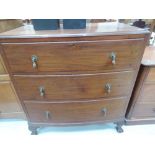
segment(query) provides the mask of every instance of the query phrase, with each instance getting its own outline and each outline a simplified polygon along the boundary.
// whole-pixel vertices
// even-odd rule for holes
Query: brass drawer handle
[[[108,115],[107,114],[107,109],[106,108],[102,108],[101,111],[104,116]]]
[[[50,111],[45,111],[45,116],[47,120],[49,120],[51,116],[51,115]]]
[[[45,88],[43,87],[39,87],[40,96],[42,97],[45,96]]]
[[[38,58],[36,55],[32,55],[31,59],[32,61],[32,66],[33,68],[37,68],[37,64]]]
[[[113,51],[110,56],[113,66],[114,65],[116,64],[116,55]]]
[[[110,83],[106,83],[108,84],[105,84],[105,89],[108,94],[111,92],[111,87],[112,87]]]

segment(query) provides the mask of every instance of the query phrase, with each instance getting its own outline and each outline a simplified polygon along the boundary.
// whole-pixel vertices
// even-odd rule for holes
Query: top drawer
[[[110,41],[89,41],[81,42],[83,41],[75,42],[61,42],[31,43],[27,43],[17,44],[19,43],[11,44],[3,44],[3,48],[5,52],[10,68],[13,73],[37,73],[49,72],[56,73],[60,72],[64,73],[69,72],[85,72],[89,71],[100,72],[110,70],[124,70],[136,67],[138,61],[143,51],[142,42],[143,44],[143,39],[130,39],[132,40],[126,39],[128,40]]]

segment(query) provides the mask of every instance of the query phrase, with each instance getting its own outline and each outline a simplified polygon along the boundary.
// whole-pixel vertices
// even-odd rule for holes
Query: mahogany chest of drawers
[[[155,47],[153,46],[148,46],[145,50],[142,61],[142,64],[140,68],[136,82],[132,95],[128,109],[126,116],[126,124],[130,125],[137,124],[144,124],[155,123]]]
[[[124,122],[125,114],[131,94],[139,68],[141,60],[149,32],[145,30],[129,26],[119,23],[95,23],[93,24],[88,24],[86,29],[80,30],[67,30],[39,31],[35,31],[29,28],[23,27],[4,33],[0,34],[1,50],[2,54],[8,69],[24,110],[27,116],[29,128],[32,132],[32,134],[37,134],[37,128],[44,126],[55,125],[71,125],[82,124],[99,123],[112,122],[116,123],[116,128],[118,132],[123,132],[121,126]]]

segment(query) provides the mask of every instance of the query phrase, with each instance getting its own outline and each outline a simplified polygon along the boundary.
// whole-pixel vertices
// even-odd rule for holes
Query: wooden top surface
[[[91,36],[110,35],[114,35],[133,34],[138,34],[149,33],[148,30],[146,30],[139,28],[127,25],[122,23],[114,22],[110,22],[106,23],[88,23],[86,29],[66,30],[62,29],[62,28],[58,30],[48,30],[36,31],[34,30],[32,25],[23,26],[6,32],[0,33],[0,38],[27,38],[32,37],[30,38],[47,37],[74,37]]]
[[[145,66],[155,66],[155,46],[147,46],[145,49],[143,57],[142,62],[141,64]]]

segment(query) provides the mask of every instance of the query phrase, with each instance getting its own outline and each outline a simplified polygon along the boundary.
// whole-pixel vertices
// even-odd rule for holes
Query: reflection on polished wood
[[[121,127],[124,123],[125,118],[125,114],[136,78],[144,50],[149,35],[149,31],[116,22],[114,23],[95,23],[87,24],[86,29],[76,30],[66,30],[34,31],[32,26],[23,27],[0,34],[0,40],[6,65],[20,100],[23,108],[27,115],[29,127],[33,134],[37,134],[37,128],[52,125],[62,125],[85,124],[112,122],[116,124],[116,129],[119,133],[123,131]]]
[[[94,36],[111,35],[130,34],[141,34],[148,33],[148,31],[140,28],[138,28],[121,23],[115,22],[109,22],[107,23],[88,23],[86,29],[77,29],[71,30],[66,29],[54,30],[48,30],[36,31],[33,29],[33,25],[29,25],[20,27],[6,32],[0,33],[0,38],[7,38],[11,37],[18,38],[45,37],[77,37]]]
[[[147,46],[144,53],[142,61],[142,65],[147,66],[155,66],[155,46]]]
[[[136,83],[130,102],[127,114],[126,113],[127,121],[126,119],[127,124],[143,124],[147,123],[147,124],[151,123],[155,123],[155,93],[154,95],[155,89],[155,46],[147,46],[145,50],[142,61],[142,64],[139,73]]]

